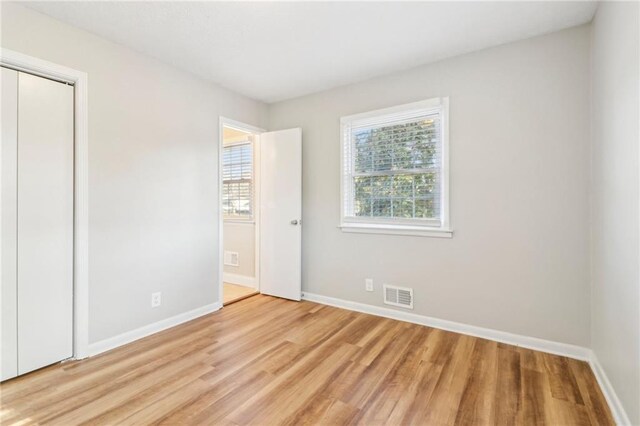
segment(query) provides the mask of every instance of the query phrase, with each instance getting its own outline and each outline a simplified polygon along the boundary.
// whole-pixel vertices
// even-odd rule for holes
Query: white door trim
[[[88,77],[86,72],[80,71],[4,48],[0,48],[0,63],[10,68],[53,79],[74,84],[74,232],[74,281],[73,285],[74,305],[73,356],[77,359],[88,357],[88,294],[89,290],[88,271],[88,102],[87,94],[88,90]]]
[[[224,261],[224,218],[222,212],[222,166],[223,130],[225,126],[254,134],[256,137],[253,144],[254,160],[254,207],[255,239],[254,243],[255,257],[255,263],[254,272],[255,278],[254,285],[258,292],[260,288],[259,277],[260,254],[259,249],[259,208],[260,197],[258,184],[260,175],[259,163],[260,157],[260,149],[259,134],[265,132],[265,129],[221,116],[219,116],[218,157],[218,171],[217,175],[218,179],[218,233],[219,237],[218,242],[219,253],[218,254],[218,301],[223,304]]]

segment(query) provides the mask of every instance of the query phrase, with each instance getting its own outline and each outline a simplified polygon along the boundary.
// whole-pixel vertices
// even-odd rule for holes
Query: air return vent
[[[226,251],[224,251],[224,265],[233,266],[239,266],[239,265],[238,256],[239,258],[238,252]]]
[[[409,288],[393,286],[385,284],[383,285],[384,295],[384,303],[390,305],[411,309],[413,309],[413,289]]]

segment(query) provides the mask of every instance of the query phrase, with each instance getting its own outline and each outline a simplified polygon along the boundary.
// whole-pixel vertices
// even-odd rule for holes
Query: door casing
[[[254,246],[255,254],[254,258],[255,264],[254,268],[255,282],[256,289],[259,291],[260,287],[260,256],[259,243],[260,239],[259,210],[260,194],[259,189],[260,169],[259,165],[260,161],[260,134],[267,130],[261,128],[228,118],[220,116],[219,121],[218,154],[218,235],[219,238],[218,243],[219,250],[218,257],[218,299],[222,305],[223,297],[224,267],[224,218],[222,210],[222,190],[223,186],[222,177],[222,167],[223,145],[224,139],[223,135],[224,127],[228,127],[250,133],[252,133],[255,137],[253,144],[254,160],[254,181],[253,185],[254,191]]]

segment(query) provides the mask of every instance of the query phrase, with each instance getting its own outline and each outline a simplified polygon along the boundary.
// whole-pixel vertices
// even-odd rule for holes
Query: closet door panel
[[[18,83],[18,235],[17,274],[18,278],[18,373],[23,374],[72,356],[73,304],[73,133],[73,87],[46,79],[19,72]]]
[[[18,72],[11,69],[1,68],[0,90],[1,94],[1,135],[2,139],[0,148],[1,168],[1,206],[0,210],[1,236],[1,288],[0,299],[1,325],[0,380],[5,380],[17,376],[17,279],[16,272],[17,250],[17,121],[18,94],[17,92]]]

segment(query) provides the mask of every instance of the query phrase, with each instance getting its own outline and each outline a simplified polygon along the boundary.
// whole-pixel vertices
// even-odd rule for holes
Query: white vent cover
[[[395,286],[383,284],[384,298],[384,303],[390,305],[411,309],[413,309],[413,288],[408,288]]]
[[[224,251],[224,265],[233,266],[237,266],[239,265],[238,256],[238,252]]]

